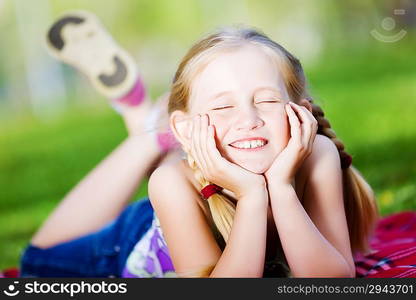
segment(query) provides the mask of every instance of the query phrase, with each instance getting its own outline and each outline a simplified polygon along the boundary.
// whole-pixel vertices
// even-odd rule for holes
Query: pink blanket
[[[378,222],[375,233],[370,242],[373,252],[365,256],[360,255],[354,256],[357,277],[378,278],[416,278],[416,212],[408,211],[391,215],[383,218]]]

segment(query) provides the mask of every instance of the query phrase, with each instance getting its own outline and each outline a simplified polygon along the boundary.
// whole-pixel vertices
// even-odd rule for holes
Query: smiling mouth
[[[264,147],[266,144],[267,146],[268,141],[264,139],[251,139],[253,140],[238,141],[234,142],[228,145],[230,146],[237,149],[245,149],[243,150],[252,149],[258,149]]]

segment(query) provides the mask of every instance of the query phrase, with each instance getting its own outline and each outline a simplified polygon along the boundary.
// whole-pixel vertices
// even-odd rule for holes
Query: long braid
[[[313,103],[313,100],[309,99],[312,106],[312,113],[317,121],[318,123],[318,129],[317,133],[324,135],[331,139],[336,146],[340,155],[342,169],[348,168],[351,163],[350,155],[345,151],[345,147],[343,143],[336,135],[335,131],[331,127],[330,122],[326,119],[323,111],[319,105]]]
[[[225,196],[219,193],[215,193],[207,199],[212,216],[214,222],[216,227],[222,236],[225,242],[228,240],[232,225],[236,209],[235,205]],[[205,179],[202,173],[198,167],[193,157],[188,153],[187,158],[189,166],[193,170],[194,176],[199,184],[200,184],[200,190],[211,183]]]

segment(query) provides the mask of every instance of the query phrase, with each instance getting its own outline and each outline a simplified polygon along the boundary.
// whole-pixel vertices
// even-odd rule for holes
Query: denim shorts
[[[129,204],[116,219],[98,231],[52,247],[44,249],[39,248],[29,244],[24,251],[21,260],[21,277],[120,277],[128,257],[135,245],[150,227],[153,219],[153,209],[148,198]]]

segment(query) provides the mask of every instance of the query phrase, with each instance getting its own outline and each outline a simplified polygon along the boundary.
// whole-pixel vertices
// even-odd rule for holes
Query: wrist
[[[252,196],[247,196],[237,202],[236,206],[236,210],[245,209],[252,211],[263,212],[267,214],[268,208],[269,208],[268,201],[268,197],[262,195],[260,198],[259,195],[254,195]]]
[[[239,198],[243,198],[249,196],[254,196],[267,195],[267,184],[263,176],[259,176],[259,178],[255,180],[250,182],[250,184],[245,184],[246,189],[241,191],[235,195]]]
[[[277,176],[273,177],[268,174],[268,176],[266,176],[267,184],[267,188],[269,189],[275,187],[283,187],[291,185],[293,188],[295,185],[295,179],[294,177],[288,178],[284,178],[284,179]]]
[[[242,205],[240,204],[244,203],[251,206],[253,205],[259,207],[267,207],[269,202],[268,192],[267,191],[266,186],[262,187],[260,187],[254,188],[241,195],[238,197],[237,206]]]
[[[273,198],[282,194],[285,194],[290,193],[295,191],[294,186],[292,183],[286,182],[277,182],[272,185],[268,186],[268,190],[271,198]]]

